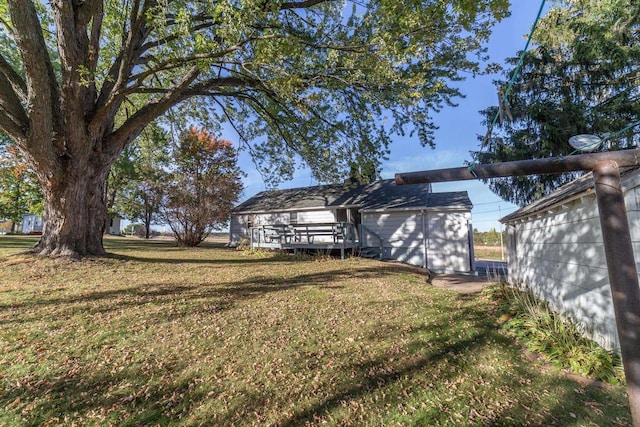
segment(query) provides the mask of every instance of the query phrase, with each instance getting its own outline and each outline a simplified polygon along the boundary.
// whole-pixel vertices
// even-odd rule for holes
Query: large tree
[[[195,1],[173,0],[55,0],[51,1],[1,0],[0,9],[0,128],[22,150],[42,185],[45,201],[43,236],[34,249],[41,254],[73,256],[104,253],[102,237],[106,216],[104,193],[109,168],[146,125],[186,99],[208,97],[211,114],[235,127],[261,166],[275,175],[288,176],[299,157],[318,175],[335,178],[357,154],[369,159],[376,156],[356,152],[364,147],[373,152],[384,152],[390,133],[416,132],[425,144],[431,143],[433,125],[430,114],[460,94],[451,85],[465,73],[478,71],[477,61],[494,22],[507,14],[508,0],[399,1],[391,0],[340,1],[336,0],[241,0]]]
[[[534,38],[537,46],[526,54],[506,104],[510,112],[503,111],[503,121],[493,121],[499,116],[497,106],[484,111],[490,132],[481,138],[482,150],[471,154],[478,163],[487,163],[568,155],[574,150],[567,142],[572,135],[595,134],[608,141],[601,149],[623,148],[636,145],[639,139],[633,129],[617,133],[640,119],[640,2],[633,0],[615,0],[604,2],[582,0],[559,1],[541,21]],[[575,178],[575,173],[491,179],[490,188],[504,199],[520,205],[527,204]],[[505,80],[496,83],[504,92],[520,60],[516,57],[509,60],[513,67],[505,73]]]

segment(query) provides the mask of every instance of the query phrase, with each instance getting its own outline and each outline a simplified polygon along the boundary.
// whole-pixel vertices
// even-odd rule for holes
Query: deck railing
[[[355,224],[347,222],[335,222],[333,223],[284,224],[268,224],[255,226],[251,228],[251,246],[257,246],[270,245],[284,247],[291,245],[336,245],[349,243],[351,246],[357,242],[357,236]]]

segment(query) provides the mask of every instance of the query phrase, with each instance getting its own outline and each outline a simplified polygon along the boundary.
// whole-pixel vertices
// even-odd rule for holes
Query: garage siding
[[[563,203],[531,216],[508,223],[507,243],[509,258],[509,278],[511,283],[529,287],[537,295],[550,303],[551,307],[584,325],[595,341],[610,349],[619,347],[599,216],[595,195],[591,193],[568,203]],[[640,249],[640,192],[636,182],[633,187],[624,191],[637,268],[640,267],[637,255]]]
[[[376,234],[383,240],[384,257],[423,267],[425,256],[425,237],[427,242],[427,266],[434,271],[447,272],[469,272],[471,268],[468,229],[468,223],[471,218],[471,214],[467,212],[453,212],[441,213],[428,211],[424,211],[424,228],[423,224],[423,213],[419,211],[401,211],[385,213],[372,212],[363,214],[362,219],[363,224],[367,229]],[[378,247],[380,242],[372,235],[365,233],[365,246]]]
[[[427,223],[428,245],[429,261],[435,271],[467,272],[471,270],[469,230],[469,224],[471,220],[471,214],[464,212],[449,212],[443,213],[431,212]]]

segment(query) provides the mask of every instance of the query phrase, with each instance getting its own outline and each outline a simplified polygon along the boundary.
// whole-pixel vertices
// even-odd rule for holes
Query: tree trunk
[[[69,164],[63,177],[53,175],[43,187],[45,201],[43,223],[43,233],[39,242],[34,246],[33,251],[41,255],[54,256],[67,256],[77,258],[88,255],[104,255],[103,236],[106,226],[107,212],[104,194],[108,169],[103,165],[96,163],[89,162],[79,165]]]
[[[149,198],[148,194],[143,195],[144,205],[144,217],[145,233],[145,237],[146,239],[150,239],[151,235],[150,228],[152,216],[150,203],[149,202]]]

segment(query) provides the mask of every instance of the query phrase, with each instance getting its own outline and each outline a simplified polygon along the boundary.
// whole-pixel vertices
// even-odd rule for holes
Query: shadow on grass
[[[79,425],[74,418],[82,414],[93,413],[106,415],[109,425],[129,426],[148,425],[166,425],[170,421],[179,419],[194,406],[207,398],[204,391],[194,389],[186,378],[172,382],[168,381],[171,372],[186,369],[181,361],[170,364],[159,361],[156,368],[151,371],[133,365],[111,370],[105,369],[89,371],[76,370],[53,379],[43,379],[35,383],[20,384],[0,398],[0,402],[41,402],[30,406],[28,413],[23,412],[20,425],[40,426],[45,425]],[[158,379],[150,384],[143,382],[149,374]],[[127,384],[129,388],[113,391],[120,384]]]
[[[148,250],[165,250],[169,251],[174,250],[204,249],[221,248],[227,247],[225,242],[216,242],[205,240],[195,247],[180,247],[175,239],[169,238],[152,238],[148,239],[133,237],[110,236],[104,239],[104,245],[106,250],[137,250],[141,251]]]
[[[467,389],[468,395],[462,392],[443,398],[439,404],[432,404],[404,417],[391,417],[400,425],[480,425],[503,426],[542,425],[548,426],[577,425],[583,420],[593,419],[594,414],[589,406],[601,397],[597,388],[582,389],[573,381],[557,376],[542,381],[539,369],[522,361],[520,350],[512,340],[499,332],[484,310],[465,309],[459,313],[478,327],[478,332],[457,340],[450,335],[444,335],[424,341],[420,337],[435,330],[448,331],[450,326],[442,315],[441,323],[436,322],[426,326],[412,328],[410,335],[415,339],[407,345],[413,355],[400,363],[385,354],[364,362],[357,362],[341,368],[344,372],[351,372],[355,380],[334,385],[332,393],[324,399],[295,413],[277,425],[289,427],[314,424],[331,417],[350,402],[392,388],[397,383],[406,388],[401,395],[393,396],[378,404],[400,409],[398,413],[410,406],[418,407],[421,402],[419,398],[407,403],[410,396],[428,390],[433,394],[447,395],[450,385],[460,383],[460,379],[487,381],[480,375],[468,376],[475,368],[464,356],[484,349],[489,345],[503,347],[515,362],[493,383],[491,387],[513,390],[514,394],[505,398],[506,402],[484,402],[472,393],[476,385],[463,382],[459,387]],[[542,417],[535,410],[540,408],[540,394],[556,393],[557,401]],[[603,419],[593,425],[625,425],[630,419]],[[379,340],[394,341],[394,335],[377,336]],[[521,393],[524,384],[530,384],[531,392]],[[534,389],[545,385],[554,387],[554,390]],[[392,326],[382,327],[378,330],[393,330]],[[497,409],[486,410],[489,405]],[[430,376],[435,371],[436,375]]]
[[[64,315],[83,313],[91,314],[106,313],[129,308],[144,307],[147,303],[173,305],[178,301],[185,302],[191,300],[211,299],[220,311],[234,306],[237,301],[256,298],[269,293],[284,292],[303,287],[317,287],[321,289],[332,288],[337,289],[343,286],[331,284],[347,277],[364,281],[378,277],[382,274],[389,274],[388,269],[369,268],[364,267],[359,269],[352,269],[347,272],[339,270],[297,275],[289,278],[276,279],[270,276],[255,275],[239,281],[209,283],[205,282],[179,285],[174,284],[148,283],[142,285],[103,291],[94,291],[66,297],[35,297],[28,300],[9,304],[0,304],[0,310],[16,310],[24,312],[32,312],[37,307],[49,307],[53,309],[52,318]],[[35,314],[29,319],[13,317],[0,323],[5,324],[43,320],[42,314]],[[71,313],[67,313],[66,306]],[[186,311],[186,315],[192,312]]]
[[[150,258],[137,256],[109,253],[111,254],[106,255],[110,258],[125,261],[138,262],[156,264],[180,264],[221,265],[225,264],[232,265],[261,264],[277,263],[279,262],[288,261],[285,256],[277,256],[266,258],[250,257],[231,259],[226,258],[222,259],[206,258],[198,259],[183,257],[185,258],[179,258],[173,253],[170,258],[164,258],[154,257]],[[183,251],[185,248],[174,247],[174,251]],[[233,249],[227,249],[231,251]]]
[[[521,393],[522,385],[541,375],[535,368],[520,361],[517,347],[490,324],[484,311],[466,307],[459,314],[472,322],[476,331],[461,338],[442,336],[425,340],[435,330],[448,331],[450,315],[438,314],[428,326],[417,326],[411,329],[408,355],[394,361],[383,349],[365,360],[348,362],[334,367],[334,377],[340,381],[323,384],[322,398],[311,399],[301,396],[293,414],[281,417],[279,421],[261,423],[276,403],[285,407],[286,394],[275,396],[258,388],[223,382],[198,386],[198,376],[171,375],[185,371],[188,362],[177,358],[157,360],[150,356],[146,366],[133,363],[120,368],[108,366],[96,371],[72,369],[68,375],[56,378],[11,385],[0,398],[0,403],[23,402],[39,402],[31,406],[25,425],[42,425],[53,420],[73,422],[75,416],[103,411],[108,415],[109,422],[124,425],[209,424],[214,416],[216,425],[261,424],[291,427],[326,423],[345,424],[359,423],[342,410],[350,404],[376,396],[378,416],[384,418],[384,406],[400,414],[411,405],[419,405],[421,394],[427,391],[433,396],[443,395],[441,400],[398,418],[390,418],[387,423],[397,425],[576,425],[591,415],[586,404],[594,398],[587,390],[576,394],[577,385],[569,380],[558,379],[528,387],[552,386],[556,390],[538,390],[556,394],[557,404],[540,416],[535,411],[541,405],[535,393]],[[462,356],[479,352],[491,345],[505,347],[507,355],[514,361],[490,387],[514,390],[506,403],[481,401],[470,394],[450,392],[451,383],[470,389],[475,385],[460,382],[460,378],[470,381],[488,381],[477,374],[469,374],[475,367]],[[227,387],[241,387],[242,399],[233,399],[223,412],[211,413],[209,418],[185,420],[192,411],[228,392]],[[393,325],[381,324],[376,329],[376,338],[369,339],[393,344],[396,338]],[[123,384],[129,385],[126,389],[116,389]],[[409,391],[403,395],[398,390]]]
[[[39,240],[39,236],[19,235],[0,235],[0,248],[23,249],[27,250],[36,244]]]
[[[407,388],[418,395],[430,386],[432,394],[447,393],[447,384],[469,375],[469,381],[487,381],[477,374],[469,374],[475,368],[462,357],[495,346],[503,347],[512,361],[490,387],[511,389],[515,391],[510,403],[483,413],[483,408],[496,402],[478,402],[467,396],[457,396],[455,401],[431,405],[403,417],[398,409],[397,425],[456,425],[456,420],[449,418],[457,413],[471,425],[573,425],[592,415],[585,403],[597,399],[586,390],[583,395],[573,391],[580,386],[568,380],[557,379],[536,380],[541,373],[521,360],[518,347],[496,329],[486,310],[478,308],[475,295],[462,295],[455,300],[461,305],[453,307],[450,300],[434,298],[424,304],[431,304],[434,314],[427,325],[416,324],[407,329],[408,341],[403,344],[410,355],[392,361],[383,349],[362,360],[349,360],[335,367],[338,382],[324,384],[321,397],[310,399],[299,396],[301,402],[290,415],[283,416],[275,425],[292,426],[324,422],[345,416],[344,424],[356,424],[341,409],[350,402],[380,397],[381,401],[375,409],[383,417],[385,404],[394,409],[406,406],[408,398],[395,391],[394,387]],[[225,382],[194,387],[199,375],[171,377],[171,373],[185,371],[188,360],[155,360],[153,355],[145,355],[146,365],[125,363],[123,369],[110,365],[97,370],[79,369],[71,364],[67,374],[53,378],[39,378],[34,370],[24,383],[4,383],[0,396],[0,406],[6,407],[18,400],[34,405],[20,422],[25,425],[40,425],[57,418],[60,424],[71,423],[78,414],[107,413],[109,423],[121,425],[180,424],[207,424],[208,419],[185,421],[191,412],[238,385]],[[78,314],[94,314],[126,309],[133,313],[151,303],[159,309],[145,316],[152,322],[172,321],[193,314],[224,311],[243,301],[276,292],[288,292],[302,287],[341,288],[337,283],[347,277],[364,283],[382,276],[408,272],[401,266],[373,263],[353,269],[301,274],[284,279],[258,275],[236,281],[171,285],[151,283],[116,290],[94,291],[67,297],[35,297],[27,301],[0,306],[0,310],[14,310],[22,314],[4,322],[14,324],[31,321],[67,319]],[[221,412],[215,414],[217,425],[262,424],[260,417],[273,409],[275,399],[285,399],[287,395],[274,397],[266,390],[245,388],[243,399],[235,399]],[[558,401],[539,418],[527,418],[527,408],[531,408],[532,417],[540,404],[536,393],[520,393],[524,378],[536,387],[553,387],[557,390],[538,390],[542,393],[555,393]],[[381,322],[365,337],[368,344],[378,341],[392,344],[398,342],[395,327]],[[474,330],[463,333],[433,336],[432,331],[451,331],[456,318],[470,322]],[[50,307],[52,312],[44,316],[37,307]],[[128,393],[117,387],[128,383]],[[600,425],[611,424],[605,419],[598,419]],[[190,304],[202,300],[207,303]]]

